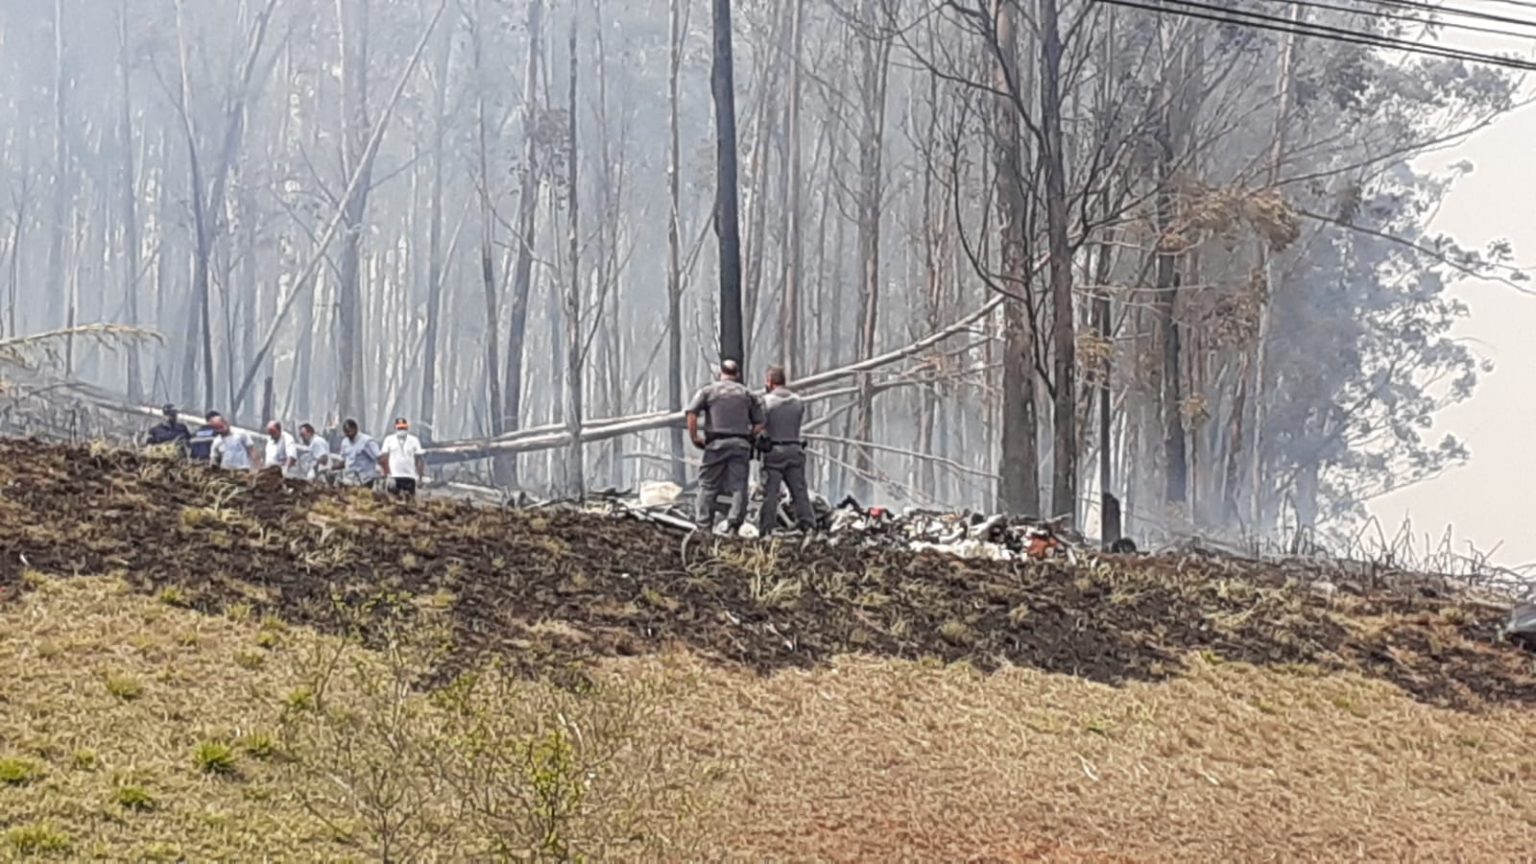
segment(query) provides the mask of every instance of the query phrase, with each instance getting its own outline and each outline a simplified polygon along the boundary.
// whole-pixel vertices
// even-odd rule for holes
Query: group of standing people
[[[804,400],[787,386],[785,370],[777,365],[767,370],[765,395],[758,396],[742,383],[739,363],[729,359],[722,362],[717,379],[698,391],[686,409],[688,433],[694,445],[703,452],[694,521],[703,529],[712,529],[724,498],[728,530],[736,534],[746,520],[750,464],[755,454],[760,457],[764,496],[757,523],[759,536],[769,536],[778,523],[780,493],[788,489],[796,528],[811,531],[816,525],[806,480],[806,454],[801,432],[806,413]],[[259,443],[233,426],[218,412],[209,412],[196,433],[181,422],[175,405],[163,407],[164,421],[148,432],[148,445],[173,445],[183,449],[190,458],[227,471],[277,471],[297,479],[377,488],[382,482],[395,495],[412,498],[425,476],[424,449],[405,418],[395,419],[395,433],[379,441],[362,432],[356,420],[346,419],[336,448],[309,423],[301,423],[297,439],[276,420],[269,422]]]
[[[376,488],[382,486],[398,496],[412,498],[425,476],[425,452],[419,439],[410,432],[406,418],[395,419],[395,433],[381,442],[362,432],[356,420],[348,419],[343,423],[338,446],[333,450],[331,443],[308,422],[300,425],[297,439],[276,420],[269,422],[259,443],[233,426],[217,411],[207,413],[204,424],[193,433],[180,419],[176,406],[167,404],[163,409],[164,420],[150,430],[145,443],[152,446],[172,445],[183,450],[192,461],[204,461],[221,470],[251,472],[276,471],[295,479]]]
[[[785,369],[777,365],[767,370],[765,395],[759,397],[742,383],[739,363],[728,358],[720,366],[718,379],[700,390],[686,408],[688,432],[694,446],[703,451],[695,520],[702,529],[711,529],[720,510],[720,498],[727,498],[727,527],[734,535],[745,522],[750,465],[754,452],[760,456],[764,495],[757,523],[759,537],[769,536],[777,525],[781,487],[788,488],[796,527],[807,532],[816,526],[805,475],[806,458],[802,430],[806,412],[804,401],[787,386]]]

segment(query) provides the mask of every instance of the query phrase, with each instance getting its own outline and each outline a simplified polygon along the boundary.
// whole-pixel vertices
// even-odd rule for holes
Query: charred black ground
[[[332,631],[355,623],[358,609],[385,597],[395,609],[425,602],[449,612],[456,637],[444,673],[495,655],[517,664],[683,649],[762,671],[818,664],[843,653],[968,662],[987,670],[1005,662],[1112,683],[1174,675],[1193,651],[1208,659],[1325,670],[1350,669],[1390,681],[1422,699],[1471,709],[1487,703],[1536,702],[1530,656],[1494,642],[1501,614],[1418,580],[1388,579],[1378,586],[1349,586],[1326,598],[1310,586],[1322,574],[1216,557],[1099,557],[1080,563],[971,561],[933,553],[709,539],[690,540],[647,523],[565,510],[501,511],[448,500],[405,505],[363,493],[219,474],[200,466],[124,451],[0,441],[0,598],[24,589],[28,569],[56,575],[119,573],[148,592],[174,587],[179,601],[212,613],[243,602],[259,612]]]

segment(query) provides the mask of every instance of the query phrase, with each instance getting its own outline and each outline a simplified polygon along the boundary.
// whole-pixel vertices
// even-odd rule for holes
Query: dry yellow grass
[[[715,765],[704,838],[670,860],[817,861],[988,861],[1529,860],[1536,829],[1536,717],[1518,707],[1469,713],[1425,706],[1388,683],[1301,669],[1281,671],[1191,657],[1185,677],[1116,688],[1019,668],[983,675],[964,667],[846,657],[825,668],[762,676],[673,655],[604,661],[597,677],[649,683],[666,701],[648,734],[683,748],[676,761],[658,768],[682,776]],[[270,750],[276,714],[304,685],[304,659],[334,641],[310,631],[244,616],[210,617],[133,592],[115,578],[38,579],[33,590],[0,606],[0,758],[33,766],[17,784],[0,784],[0,861],[28,852],[58,860],[317,861],[364,860],[300,805],[307,780]],[[208,766],[218,747],[232,748],[234,776]],[[427,857],[478,861],[463,852]]]
[[[1391,685],[1350,675],[1320,677],[1301,669],[1285,672],[1192,659],[1189,677],[1117,688],[1020,668],[982,675],[965,668],[847,658],[826,669],[761,677],[688,661],[620,660],[608,668],[623,675],[686,674],[691,682],[672,708],[695,752],[736,766],[720,817],[722,849],[749,850],[754,860],[917,861],[1114,860],[1221,861],[1532,861],[1536,825],[1536,715],[1520,708],[1471,714],[1424,706]]]
[[[247,753],[240,743],[273,734],[274,706],[298,681],[294,651],[256,647],[257,626],[180,609],[134,592],[115,578],[35,579],[35,589],[0,610],[0,755],[35,759],[47,765],[47,778],[23,788],[0,788],[0,860],[24,851],[10,835],[45,826],[67,841],[68,848],[51,854],[71,860],[241,860],[338,855],[323,829],[299,809],[282,767]],[[201,770],[195,760],[200,745],[221,744],[232,748],[238,780]],[[237,662],[237,654],[260,650],[267,658],[257,669]],[[138,796],[123,789],[143,790],[154,806],[124,806]]]
[[[707,785],[670,760],[652,731],[650,692],[619,685],[574,693],[484,672],[433,694],[408,687],[419,667],[275,619],[253,620],[247,610],[216,618],[163,602],[113,577],[52,578],[30,573],[31,591],[0,605],[0,857],[114,861],[376,861],[388,841],[395,861],[488,860],[496,843],[517,851],[532,843],[550,861],[565,849],[623,850],[603,857],[626,861],[638,850],[691,848],[690,814],[703,804],[692,791]],[[544,790],[560,815],[543,814]],[[387,842],[376,827],[391,822]]]

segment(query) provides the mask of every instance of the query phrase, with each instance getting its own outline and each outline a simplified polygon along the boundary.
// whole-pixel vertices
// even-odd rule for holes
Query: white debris
[[[662,507],[674,504],[680,500],[683,492],[682,487],[675,483],[666,481],[647,481],[640,484],[639,495],[639,503],[642,508]]]
[[[938,543],[922,541],[914,541],[909,544],[909,548],[916,552],[927,551],[934,551],[962,558],[1003,561],[1011,560],[1015,557],[1014,553],[1002,545],[973,539],[967,539],[956,542]]]

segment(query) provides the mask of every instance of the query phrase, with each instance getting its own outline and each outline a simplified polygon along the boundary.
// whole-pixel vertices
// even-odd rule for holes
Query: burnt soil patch
[[[1176,675],[1192,652],[1211,662],[1239,661],[1311,672],[1347,669],[1390,681],[1426,701],[1468,708],[1494,703],[1536,703],[1536,675],[1529,655],[1496,642],[1499,610],[1464,603],[1433,582],[1400,581],[1321,596],[1309,586],[1318,573],[1219,557],[1095,557],[1081,563],[976,561],[902,550],[693,538],[638,521],[559,509],[517,511],[443,500],[404,504],[356,490],[327,489],[268,476],[256,479],[129,451],[0,440],[0,599],[24,590],[28,569],[56,575],[119,573],[136,586],[211,613],[246,603],[253,611],[331,631],[367,624],[381,610],[436,609],[447,614],[455,636],[444,674],[494,656],[531,668],[557,661],[681,649],[765,672],[788,666],[809,667],[846,653],[970,663],[985,670],[1009,663],[1111,683]]]

